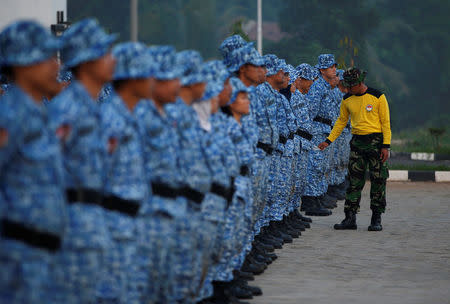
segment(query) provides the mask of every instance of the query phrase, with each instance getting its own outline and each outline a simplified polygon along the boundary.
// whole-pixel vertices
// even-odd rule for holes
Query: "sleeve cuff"
[[[330,145],[332,142],[327,138],[325,141],[326,143]]]
[[[390,149],[390,144],[382,144],[382,148],[385,148]]]

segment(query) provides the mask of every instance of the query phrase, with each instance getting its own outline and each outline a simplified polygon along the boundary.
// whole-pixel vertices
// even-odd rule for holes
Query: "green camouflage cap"
[[[350,87],[355,86],[364,81],[365,78],[367,73],[366,71],[362,71],[355,67],[353,67],[348,69],[344,72],[343,77],[344,78],[342,84],[346,87]]]

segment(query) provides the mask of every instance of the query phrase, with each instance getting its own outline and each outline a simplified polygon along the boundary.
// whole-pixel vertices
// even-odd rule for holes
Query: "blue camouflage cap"
[[[32,65],[47,60],[56,54],[57,50],[61,48],[62,44],[61,40],[53,36],[50,32],[37,22],[29,20],[21,20],[13,23],[6,27],[0,34],[0,66],[23,66]]]
[[[294,83],[298,76],[298,74],[296,70],[291,64],[287,64],[286,67],[288,73],[290,78],[289,83],[290,84]]]
[[[74,24],[61,36],[64,43],[64,46],[61,51],[61,58],[64,64],[65,68],[72,68],[82,63],[100,58],[107,54],[113,43],[117,38],[117,34],[108,34],[103,30],[95,19],[89,18],[80,21]]]
[[[182,68],[177,65],[176,60],[176,56],[177,54],[175,48],[172,46],[165,45],[161,46],[153,46],[149,48],[149,52],[152,56],[153,60],[157,66],[154,77],[159,80],[170,80],[182,77]]]
[[[236,100],[238,93],[243,92],[249,92],[249,88],[244,85],[240,79],[236,77],[232,77],[231,79],[230,77],[230,84],[232,88],[232,92],[231,97],[228,103],[226,104],[228,105],[232,104]]]
[[[267,70],[267,72],[266,76],[271,76],[277,74],[279,70],[282,70],[283,68],[284,67],[282,62],[276,55],[272,54],[267,54],[263,56],[263,57],[265,61],[265,65]]]
[[[335,58],[333,54],[322,54],[318,56],[318,63],[315,67],[319,69],[325,69],[337,64],[335,60]]]
[[[317,73],[318,70],[310,65],[306,63],[303,63],[296,67],[297,74],[298,72],[298,77],[308,80],[313,80],[318,76]]]
[[[224,84],[226,80],[231,76],[222,60],[213,60],[205,63],[204,62],[203,69],[205,73],[207,84],[206,89],[202,100],[206,100],[216,96],[224,89]]]
[[[202,57],[198,51],[192,50],[187,50],[179,52],[176,56],[176,60],[177,66],[179,66],[182,70],[181,82],[182,86],[187,86],[198,83],[204,82],[206,81],[205,76],[206,78],[205,72],[203,68],[203,61]]]
[[[250,46],[254,46],[254,42],[248,42],[239,35],[234,35],[227,38],[223,41],[219,47],[219,50],[224,59],[224,60],[228,60],[229,55],[235,50],[244,46],[248,45]]]
[[[250,64],[256,66],[265,66],[265,60],[252,45],[247,45],[233,51],[224,62],[227,66],[230,72],[234,72],[238,71],[240,67],[246,64]]]
[[[337,69],[336,73],[339,78],[339,80],[342,80],[340,81],[344,80],[343,73],[344,75],[344,70],[340,69]]]
[[[147,78],[151,76],[155,73],[156,65],[151,55],[148,50],[148,48],[145,44],[137,42],[127,42],[125,43],[120,43],[113,48],[112,53],[116,60],[115,71],[114,70],[113,80]]]

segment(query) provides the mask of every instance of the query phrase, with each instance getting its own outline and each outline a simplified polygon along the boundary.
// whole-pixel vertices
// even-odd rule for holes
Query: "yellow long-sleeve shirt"
[[[359,95],[354,95],[346,94],[341,102],[340,111],[340,115],[335,123],[331,132],[327,139],[329,142],[333,142],[341,133],[344,128],[347,124],[349,116],[351,120],[352,134],[363,135],[367,135],[373,133],[383,133],[383,147],[390,147],[391,137],[390,119],[388,103],[384,94],[372,88],[368,88],[365,94]]]

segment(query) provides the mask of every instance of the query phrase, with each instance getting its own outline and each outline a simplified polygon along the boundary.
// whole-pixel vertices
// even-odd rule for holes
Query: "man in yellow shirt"
[[[344,210],[345,218],[341,223],[334,226],[335,230],[357,229],[356,220],[356,214],[359,210],[361,195],[365,182],[365,173],[368,166],[371,183],[370,193],[372,216],[368,231],[382,231],[381,214],[385,212],[386,202],[386,180],[389,174],[386,161],[389,156],[389,152],[391,136],[389,109],[385,95],[377,90],[366,86],[364,80],[366,73],[356,68],[350,68],[344,74],[343,84],[347,87],[349,93],[345,95],[341,103],[340,115],[327,139],[318,146],[322,151],[329,146],[341,133],[350,117],[353,135],[350,144],[351,151],[348,168],[350,184],[347,190]]]

